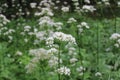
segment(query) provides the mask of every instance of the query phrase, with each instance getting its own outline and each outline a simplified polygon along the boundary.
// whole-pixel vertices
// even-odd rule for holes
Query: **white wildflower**
[[[67,22],[68,23],[73,23],[78,21],[73,18],[69,18]]]
[[[59,61],[58,57],[54,56],[52,56],[48,62],[49,66],[52,67],[59,65],[58,64],[58,59]],[[60,59],[60,63],[62,63],[62,59]]]
[[[90,2],[90,0],[84,0],[84,2],[89,4]]]
[[[69,12],[69,7],[63,7],[60,9],[64,12]]]
[[[115,40],[119,38],[120,38],[120,34],[118,33],[113,33],[110,38],[110,39]]]
[[[94,12],[96,9],[95,10],[94,6],[90,5],[85,5],[82,7],[83,11],[87,12],[91,11],[89,12]]]
[[[118,48],[119,48],[120,45],[117,43],[115,43],[114,46]]]
[[[79,71],[77,72],[82,72],[86,70],[83,66],[81,66],[75,70]]]
[[[74,63],[79,60],[76,58],[71,58],[70,61],[70,63]]]
[[[65,75],[70,76],[70,72],[71,73],[69,68],[65,67],[65,66],[61,67],[56,71],[60,74],[63,75]]]
[[[31,8],[36,8],[37,3],[30,3]]]
[[[30,31],[31,27],[32,26],[25,26],[24,29],[24,31]]]
[[[46,43],[48,46],[52,46],[54,42],[54,38],[52,37],[50,37],[46,39]]]
[[[22,56],[23,53],[19,51],[18,52],[17,50],[16,55],[21,56]]]
[[[71,35],[62,33],[63,32],[55,32],[53,35],[54,38],[59,40],[62,41],[70,42],[76,44],[76,42],[75,38]]]
[[[97,72],[96,71],[95,76],[101,77],[103,75],[99,72]]]

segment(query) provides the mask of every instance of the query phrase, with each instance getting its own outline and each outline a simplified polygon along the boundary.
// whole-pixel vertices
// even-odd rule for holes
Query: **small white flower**
[[[110,39],[115,40],[119,38],[120,38],[120,34],[118,33],[113,33],[110,38]]]
[[[117,41],[120,45],[120,39],[119,39]]]
[[[24,29],[24,31],[30,31],[31,27],[32,26],[25,26]]]
[[[118,6],[119,8],[120,6],[120,1],[117,2]]]
[[[113,45],[116,47],[119,48],[119,44],[117,43]]]
[[[75,19],[71,17],[71,18],[68,19],[67,23],[73,23],[78,21],[76,20]]]
[[[26,37],[24,40],[27,44],[28,40]]]
[[[52,37],[50,37],[46,39],[46,43],[48,46],[52,46],[54,42],[54,38]]]
[[[90,5],[85,5],[82,7],[83,11],[87,12],[91,11],[89,12],[94,12],[96,9],[95,10],[94,6]]]
[[[61,67],[56,71],[60,74],[63,75],[65,75],[70,76],[70,72],[71,73],[69,68],[65,67],[65,66]]]
[[[17,50],[16,55],[21,56],[22,56],[23,53],[19,51],[18,52]]]
[[[84,0],[84,2],[89,4],[90,2],[90,0]]]
[[[53,34],[53,38],[57,39],[61,41],[71,42],[72,43],[76,44],[76,42],[75,38],[71,35],[62,33],[63,32],[56,32]]]
[[[63,7],[60,9],[64,12],[69,12],[69,7]]]
[[[81,66],[75,70],[79,71],[77,72],[82,72],[86,70],[83,66]]]
[[[101,77],[103,75],[99,72],[97,72],[96,71],[95,76]]]
[[[59,65],[58,64],[58,59],[59,61],[58,57],[54,56],[52,56],[48,62],[49,66],[52,67]],[[62,59],[60,59],[60,63],[62,63]]]
[[[70,63],[74,63],[79,60],[76,58],[71,58],[70,61]]]
[[[38,3],[30,3],[31,8],[35,8],[37,4]]]
[[[86,22],[81,22],[81,26],[82,26],[88,29],[90,28]]]

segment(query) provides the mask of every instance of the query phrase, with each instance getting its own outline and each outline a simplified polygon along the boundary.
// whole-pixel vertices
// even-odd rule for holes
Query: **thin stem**
[[[100,43],[99,36],[99,26],[97,24],[97,53],[96,57],[97,65],[99,65],[99,47]]]
[[[58,68],[60,68],[60,57],[61,51],[60,53],[61,48],[61,44],[60,43],[59,48],[58,59]],[[61,77],[59,73],[58,74],[58,80],[61,80]]]
[[[81,41],[80,38],[79,31],[77,31],[78,41],[77,43],[79,52],[79,56],[81,64],[82,65],[83,65],[83,61],[82,63],[83,58],[80,51],[81,51],[80,42]],[[82,80],[84,80],[84,73],[83,71]]]

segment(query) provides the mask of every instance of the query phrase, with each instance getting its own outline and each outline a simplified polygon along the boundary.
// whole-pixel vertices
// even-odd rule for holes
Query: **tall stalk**
[[[80,61],[81,65],[82,67],[83,65],[83,61],[82,63],[83,59],[83,58],[81,54],[81,47],[80,40],[81,42],[80,37],[79,30],[77,30],[77,37],[78,35],[77,39],[77,43],[79,56]],[[84,72],[83,70],[82,80],[84,80]]]
[[[60,68],[60,60],[61,56],[60,58],[61,52],[61,44],[59,42],[59,48],[58,59],[58,68]],[[61,80],[61,77],[59,73],[58,74],[58,80]]]

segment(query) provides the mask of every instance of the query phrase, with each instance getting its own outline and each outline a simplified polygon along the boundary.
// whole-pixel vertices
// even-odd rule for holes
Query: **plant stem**
[[[59,48],[58,59],[58,68],[60,68],[60,57],[61,51],[60,53],[61,49],[61,44],[59,44]],[[59,73],[58,74],[58,80],[61,80],[61,77]]]

